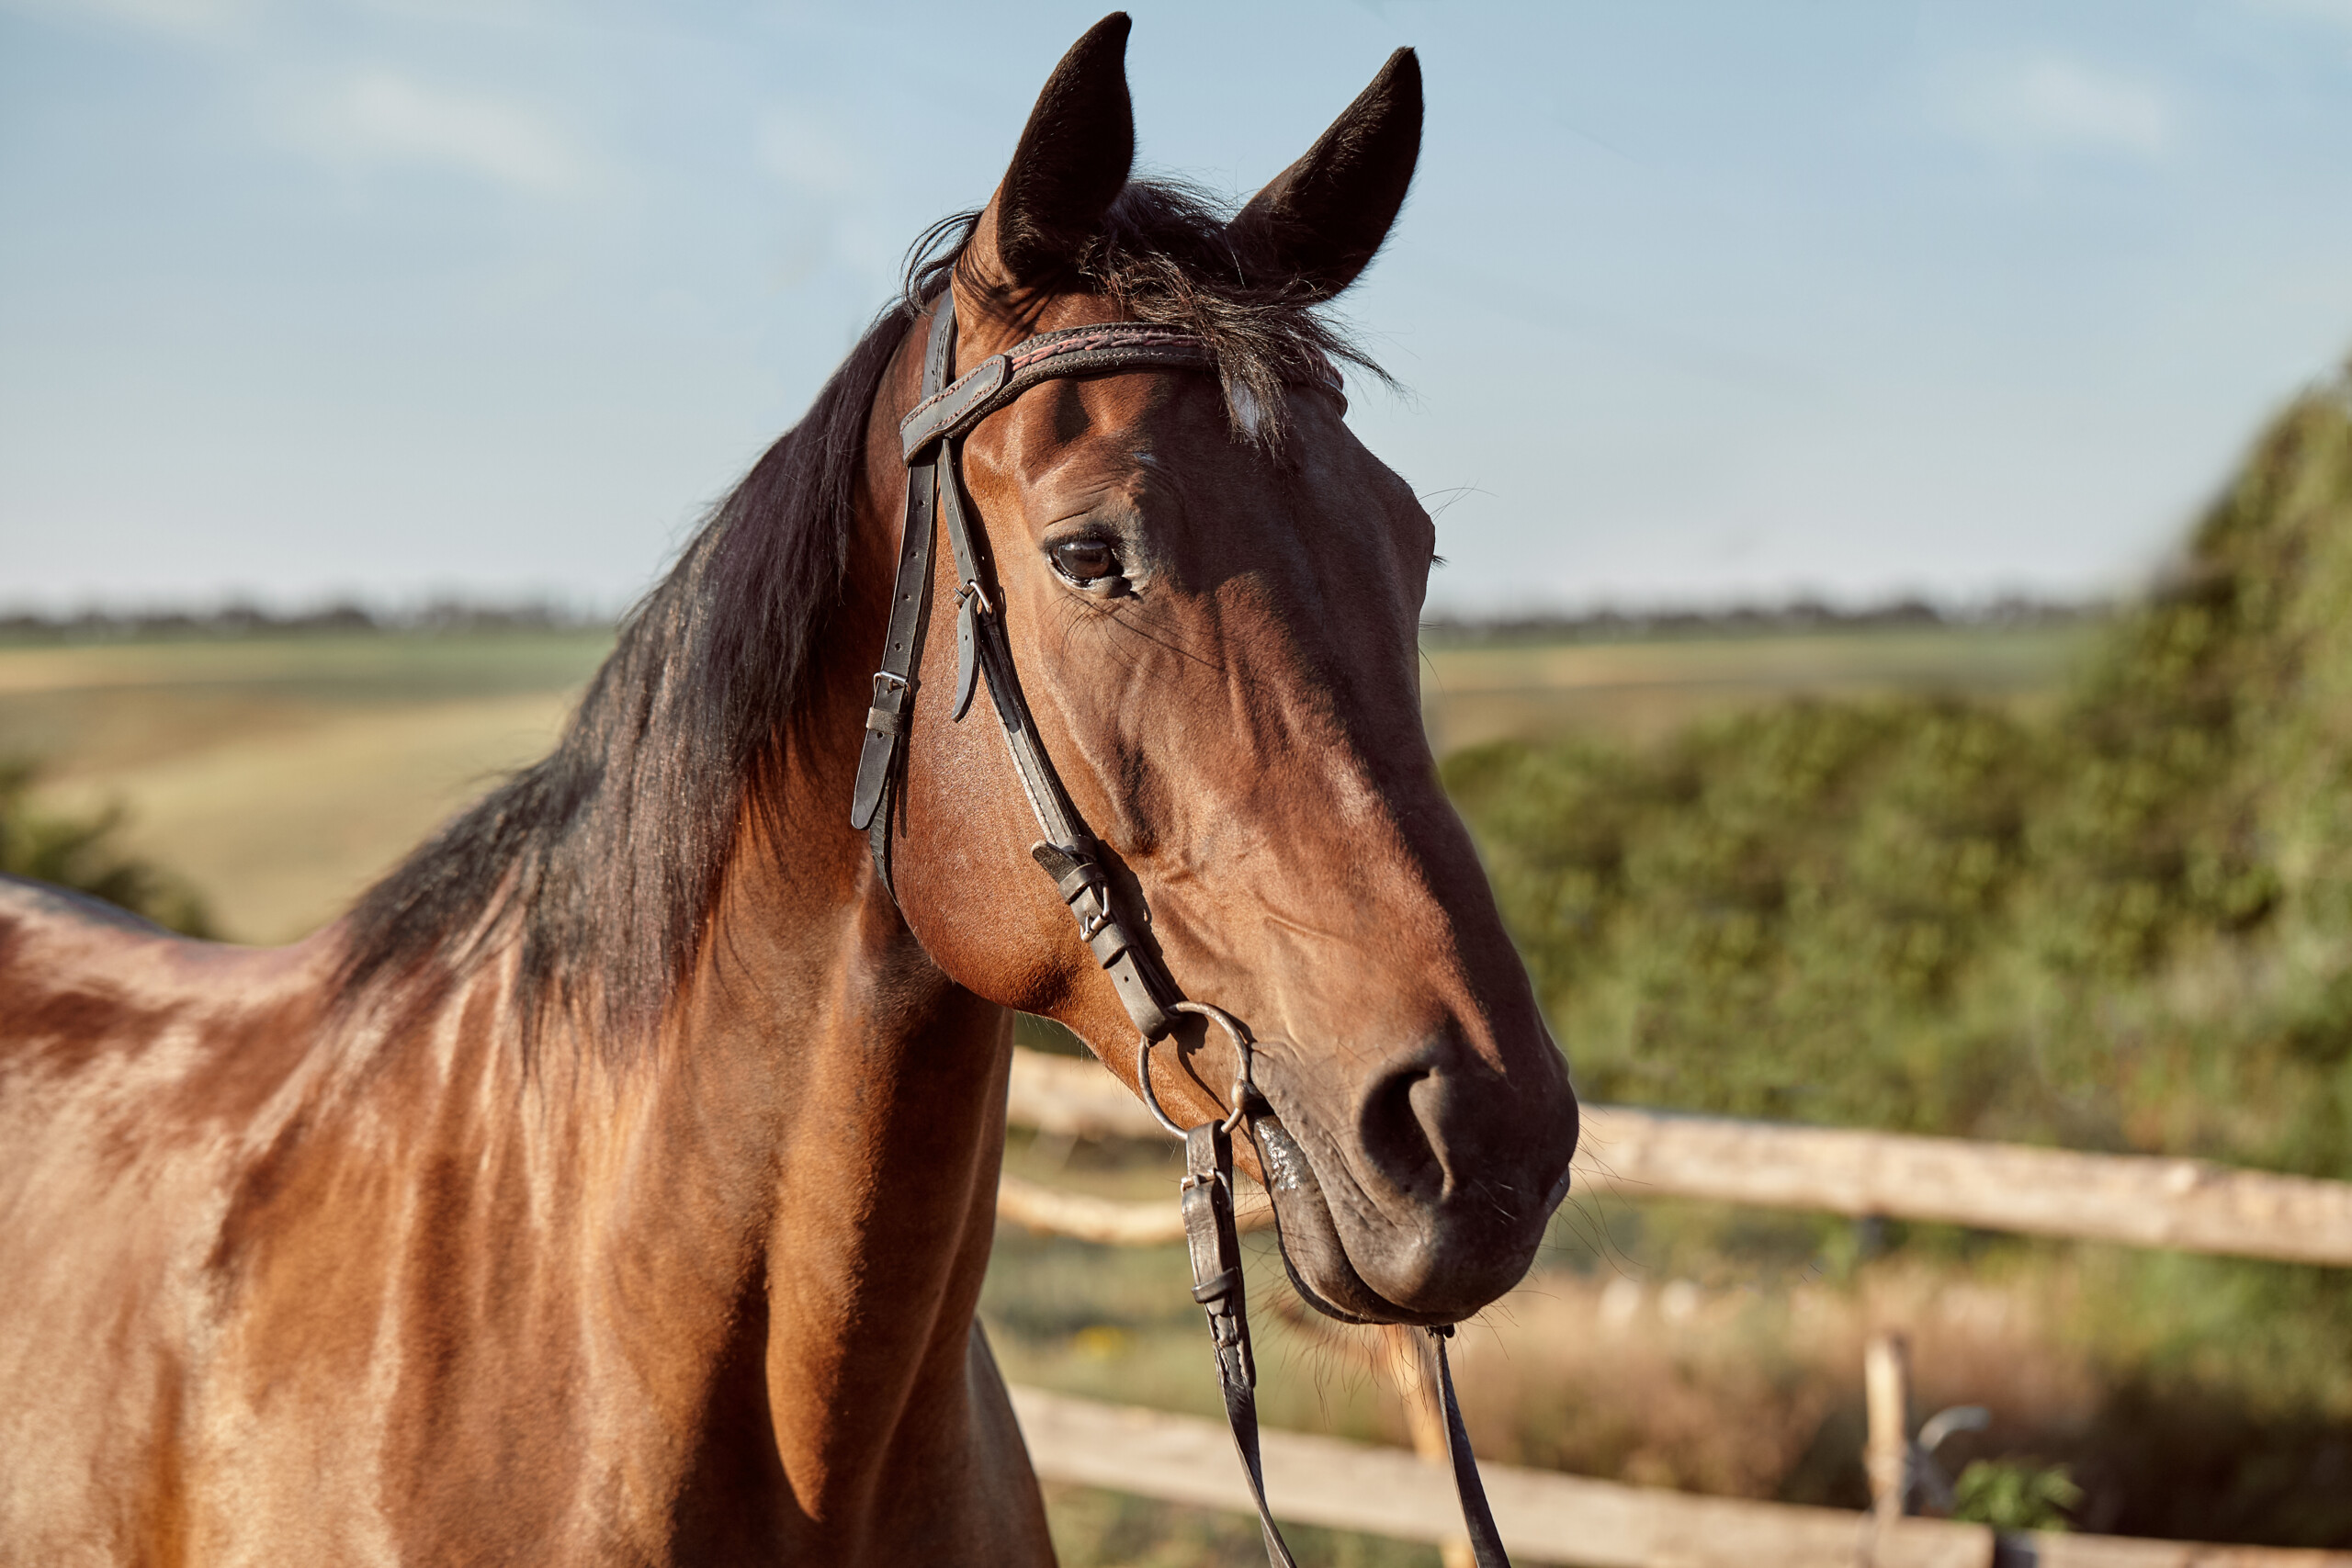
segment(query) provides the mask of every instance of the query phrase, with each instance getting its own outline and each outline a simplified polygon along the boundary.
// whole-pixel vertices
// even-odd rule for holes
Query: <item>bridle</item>
[[[1184,998],[1153,952],[1136,942],[1084,823],[1053,769],[1017,681],[985,534],[973,529],[961,479],[961,442],[980,422],[1045,380],[1151,369],[1216,370],[1216,355],[1204,339],[1171,327],[1115,321],[1043,333],[990,357],[950,384],[956,329],[952,287],[941,288],[931,316],[920,400],[899,424],[907,472],[905,514],[883,655],[874,680],[852,807],[851,826],[867,832],[877,875],[893,895],[890,828],[928,616],[937,526],[943,518],[956,566],[957,672],[951,718],[963,719],[983,671],[1015,771],[1044,837],[1030,851],[1076,919],[1079,933],[1108,975],[1140,1035],[1137,1086],[1150,1113],[1186,1146],[1181,1201],[1197,1301],[1207,1315],[1224,1403],[1274,1568],[1296,1568],[1265,1502],[1254,1395],[1255,1380],[1233,1198],[1232,1134],[1259,1134],[1250,1119],[1272,1111],[1251,1081],[1252,1040],[1243,1024],[1216,1007]],[[1151,1085],[1151,1053],[1183,1013],[1203,1017],[1227,1033],[1238,1055],[1228,1115],[1186,1129],[1167,1114]],[[1477,1568],[1508,1568],[1459,1411],[1444,1348],[1451,1325],[1430,1329],[1453,1472]],[[1337,395],[1340,378],[1326,363],[1302,377]]]

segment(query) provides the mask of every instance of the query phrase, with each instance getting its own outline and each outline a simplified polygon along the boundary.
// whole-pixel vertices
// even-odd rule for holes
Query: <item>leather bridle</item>
[[[1233,1198],[1231,1134],[1271,1111],[1250,1076],[1253,1041],[1241,1022],[1212,1006],[1184,998],[1153,952],[1136,942],[1083,821],[1054,771],[1018,683],[985,534],[974,528],[961,478],[961,442],[980,422],[1045,380],[1168,368],[1216,372],[1216,355],[1203,338],[1170,327],[1114,321],[1033,335],[951,382],[956,331],[952,287],[941,288],[932,311],[920,400],[900,423],[907,470],[905,515],[882,661],[875,673],[851,815],[852,827],[867,832],[877,874],[893,895],[890,829],[930,605],[935,536],[943,518],[956,565],[957,672],[951,718],[963,719],[983,671],[1014,767],[1044,837],[1030,851],[1078,921],[1079,933],[1112,980],[1140,1036],[1136,1077],[1142,1098],[1158,1122],[1186,1145],[1181,1201],[1194,1281],[1193,1297],[1206,1311],[1224,1403],[1274,1568],[1296,1568],[1265,1502],[1254,1395],[1255,1380]],[[1151,1049],[1172,1032],[1175,1014],[1201,1015],[1227,1032],[1238,1056],[1227,1116],[1186,1129],[1166,1113],[1151,1084]],[[1508,1568],[1459,1411],[1445,1352],[1451,1325],[1430,1329],[1454,1477],[1477,1568]],[[1337,396],[1338,374],[1320,362],[1307,378]]]

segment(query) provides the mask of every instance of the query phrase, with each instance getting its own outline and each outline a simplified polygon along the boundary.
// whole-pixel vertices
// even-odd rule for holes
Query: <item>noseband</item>
[[[879,879],[892,891],[890,826],[928,615],[937,523],[944,518],[956,571],[957,677],[951,718],[963,719],[983,671],[1011,757],[1044,838],[1030,852],[1075,917],[1080,936],[1112,980],[1140,1036],[1136,1075],[1141,1096],[1156,1120],[1186,1145],[1181,1201],[1197,1301],[1208,1315],[1223,1399],[1274,1568],[1296,1568],[1265,1503],[1254,1396],[1255,1382],[1232,1190],[1232,1134],[1272,1111],[1250,1077],[1253,1043],[1245,1026],[1217,1008],[1184,998],[1154,952],[1136,942],[1087,829],[1050,762],[1017,681],[985,534],[972,528],[960,475],[961,441],[983,420],[1046,380],[1150,369],[1216,370],[1216,353],[1203,338],[1172,328],[1133,322],[1098,323],[1032,336],[950,383],[956,326],[952,287],[936,297],[925,352],[922,399],[901,422],[902,455],[908,468],[905,514],[883,657],[875,675],[851,813],[852,827],[866,831]],[[1151,1081],[1151,1053],[1182,1014],[1202,1016],[1227,1032],[1238,1055],[1228,1115],[1187,1129],[1162,1108]],[[1430,1328],[1452,1464],[1477,1568],[1509,1568],[1464,1428],[1446,1358],[1451,1325]],[[1339,376],[1320,363],[1311,382],[1339,395]]]

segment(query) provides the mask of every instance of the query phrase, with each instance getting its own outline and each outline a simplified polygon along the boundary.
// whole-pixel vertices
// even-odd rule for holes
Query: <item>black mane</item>
[[[593,1021],[610,1050],[642,1038],[700,952],[747,798],[759,810],[780,810],[782,764],[812,651],[839,605],[869,412],[883,374],[919,310],[962,259],[978,215],[967,213],[934,225],[911,252],[903,295],[879,315],[795,426],[774,444],[702,525],[663,580],[632,610],[556,750],[462,814],[359,899],[351,915],[341,993],[356,1000],[371,979],[435,969],[454,978],[508,939],[520,942],[519,991],[527,1043],[556,1013]],[[1291,283],[1245,280],[1223,235],[1227,214],[1184,186],[1135,181],[1116,200],[1073,283],[1108,295],[1136,319],[1184,326],[1214,343],[1227,395],[1247,388],[1262,412],[1255,438],[1278,443],[1283,384],[1319,355],[1382,375]]]

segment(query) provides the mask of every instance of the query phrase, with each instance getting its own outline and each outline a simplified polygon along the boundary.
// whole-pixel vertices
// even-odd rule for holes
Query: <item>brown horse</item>
[[[1276,1194],[1292,1278],[1325,1310],[1363,1321],[1453,1322],[1519,1280],[1566,1185],[1576,1102],[1419,728],[1416,635],[1434,530],[1409,489],[1350,434],[1335,393],[1295,372],[1347,349],[1317,313],[1380,246],[1408,186],[1420,131],[1419,68],[1404,51],[1308,153],[1229,219],[1174,187],[1133,182],[1123,16],[1091,30],[1056,70],[987,209],[938,231],[926,265],[632,616],[558,750],[457,820],[335,924],[292,948],[244,951],[181,940],[82,900],[20,882],[0,888],[0,1550],[8,1562],[1047,1562],[1039,1493],[973,1310],[991,1242],[1012,1008],[1061,1020],[1133,1084],[1138,1044],[1114,990],[1030,861],[1030,813],[992,723],[955,721],[939,694],[912,709],[884,881],[844,815],[889,599],[904,478],[896,424],[918,395],[925,321],[952,288],[960,372],[1038,331],[1106,321],[1172,322],[1215,345],[1216,374],[1177,368],[1053,379],[987,419],[963,448],[970,499],[994,557],[1000,615],[1042,737],[1166,972],[1265,1033],[1256,1081],[1305,1157]],[[1219,1114],[1234,1063],[1195,1027],[1157,1055],[1160,1099],[1187,1123]],[[956,638],[928,638],[917,683],[951,691]],[[943,554],[931,613],[944,625],[958,582]]]

